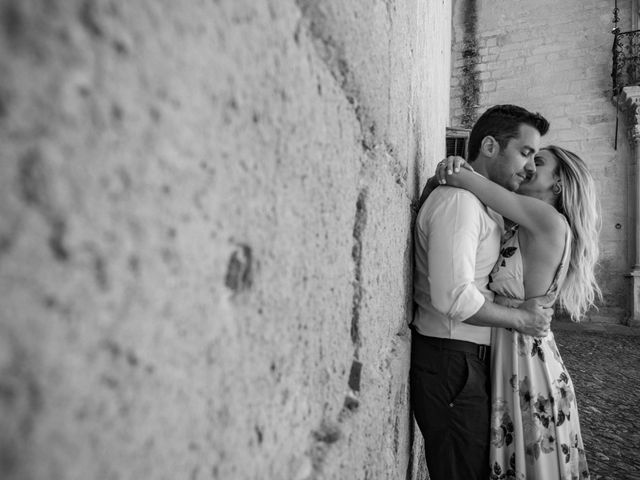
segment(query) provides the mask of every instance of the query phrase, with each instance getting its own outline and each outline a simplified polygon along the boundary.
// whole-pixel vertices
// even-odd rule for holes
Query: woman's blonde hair
[[[599,253],[600,215],[594,180],[582,159],[572,152],[553,145],[542,148],[553,154],[557,160],[558,164],[556,173],[560,179],[562,188],[556,207],[567,219],[571,229],[572,240],[570,261],[565,281],[561,287],[558,298],[559,303],[570,315],[572,321],[579,321],[589,308],[595,306],[595,299],[602,299],[602,294],[595,277],[595,268]]]

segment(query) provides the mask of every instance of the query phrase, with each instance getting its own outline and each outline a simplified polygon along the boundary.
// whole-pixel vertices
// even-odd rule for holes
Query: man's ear
[[[500,150],[500,146],[496,139],[492,136],[486,136],[482,139],[480,148],[481,152],[486,156],[492,158],[498,154]]]

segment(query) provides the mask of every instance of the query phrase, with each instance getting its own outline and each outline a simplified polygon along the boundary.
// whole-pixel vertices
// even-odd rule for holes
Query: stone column
[[[633,172],[633,184],[629,190],[629,205],[633,205],[633,212],[634,236],[632,240],[634,251],[634,259],[629,276],[631,280],[631,298],[630,313],[626,323],[631,326],[640,326],[640,107],[640,86],[624,87],[620,95],[619,106],[626,115],[627,137],[631,145],[632,155],[630,162],[630,168]]]

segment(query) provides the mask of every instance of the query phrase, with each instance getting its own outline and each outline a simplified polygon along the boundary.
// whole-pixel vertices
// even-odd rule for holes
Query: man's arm
[[[550,307],[545,307],[538,303],[538,298],[533,298],[526,301],[518,308],[512,308],[500,305],[487,301],[483,305],[475,314],[463,321],[472,325],[482,326],[512,328],[524,334],[539,337],[543,337],[547,335],[549,330],[553,309]]]
[[[452,320],[460,322],[474,315],[483,305],[485,298],[475,284],[476,259],[479,241],[485,234],[482,217],[484,213],[483,207],[474,195],[463,190],[444,187],[433,193],[434,201],[428,205],[428,210],[418,217],[418,232],[424,232],[427,238],[427,258],[429,275],[430,297],[432,306]],[[497,251],[499,235],[493,239]]]

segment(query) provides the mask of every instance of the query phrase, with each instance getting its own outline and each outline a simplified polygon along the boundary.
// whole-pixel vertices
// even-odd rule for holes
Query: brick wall
[[[450,1],[219,0],[207,2],[80,0],[6,0],[0,6],[0,136],[2,143],[0,221],[0,472],[3,479],[216,479],[417,478],[420,462],[411,462],[412,434],[408,405],[409,334],[406,323],[411,313],[411,205],[427,175],[444,153],[443,137],[449,109]]]
[[[621,322],[627,314],[628,288],[632,244],[628,241],[633,230],[627,203],[630,149],[622,126],[618,134],[618,150],[614,150],[616,107],[611,98],[611,61],[613,2],[601,0],[533,1],[492,0],[487,2],[456,0],[453,6],[453,39],[452,58],[451,125],[464,125],[465,115],[477,116],[489,106],[499,103],[514,103],[544,114],[551,122],[551,131],[543,140],[543,144],[557,144],[572,150],[585,159],[596,179],[602,208],[603,226],[600,239],[601,255],[598,279],[606,297],[598,313],[593,310],[590,320]],[[471,75],[464,55],[470,41],[464,35],[472,28],[476,30],[475,43],[478,60]],[[631,0],[619,0],[621,30],[628,30],[631,26]],[[463,94],[473,81],[479,93],[475,103]],[[476,3],[475,17],[468,14]],[[475,18],[475,25],[469,25],[470,19]]]

